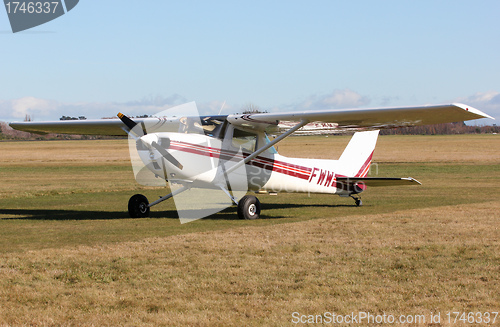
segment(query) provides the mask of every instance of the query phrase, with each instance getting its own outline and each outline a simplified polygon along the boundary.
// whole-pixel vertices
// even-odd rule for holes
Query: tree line
[[[431,125],[416,126],[410,127],[405,127],[390,129],[384,129],[380,131],[380,135],[439,135],[462,134],[477,134],[500,133],[500,127],[495,124],[491,126],[469,126],[462,122],[456,122],[454,123],[446,123]]]

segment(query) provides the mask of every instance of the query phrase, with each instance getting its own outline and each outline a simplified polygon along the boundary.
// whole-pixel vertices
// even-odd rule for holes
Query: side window
[[[202,126],[200,125],[199,118],[186,117],[183,117],[179,118],[179,127],[178,132],[181,133],[194,133],[203,134],[204,130]]]
[[[272,154],[276,154],[278,153],[275,147],[273,146],[271,147],[267,150],[267,151]],[[265,143],[267,144],[271,142],[267,134],[265,134]]]
[[[244,131],[242,131],[238,129],[234,129],[232,142],[232,146],[236,148],[237,148],[241,147],[242,149],[250,152],[254,152],[256,148],[257,139],[257,135]]]

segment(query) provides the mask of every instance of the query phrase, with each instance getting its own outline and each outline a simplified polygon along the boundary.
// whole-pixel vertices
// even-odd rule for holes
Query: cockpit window
[[[241,147],[241,148],[250,152],[254,152],[256,148],[257,139],[257,135],[255,134],[244,131],[238,129],[234,129],[232,143],[233,147],[237,148]]]
[[[188,117],[180,117],[179,120],[179,126],[178,133],[190,133],[203,134],[209,136],[220,138],[223,137],[224,127],[225,121],[220,119],[213,119],[209,117],[204,118],[200,120],[200,118]]]
[[[273,154],[277,154],[278,153],[274,146],[270,147],[267,151],[268,151]],[[265,134],[265,140],[266,144],[270,143],[271,142],[267,134]]]
[[[203,134],[204,130],[202,126],[200,125],[199,118],[184,117],[180,117],[182,118],[179,118],[179,133],[194,133]]]

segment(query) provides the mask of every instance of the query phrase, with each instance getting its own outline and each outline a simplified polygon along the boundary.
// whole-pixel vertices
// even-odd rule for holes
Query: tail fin
[[[339,172],[349,177],[365,177],[367,174],[371,163],[379,132],[378,130],[374,131],[356,132],[351,139],[338,161],[339,165]]]

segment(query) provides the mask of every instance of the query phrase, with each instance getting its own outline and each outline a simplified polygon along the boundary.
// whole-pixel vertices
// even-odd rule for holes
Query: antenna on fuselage
[[[227,100],[225,100],[222,105],[219,111],[218,115],[220,115],[225,105],[226,101]]]

